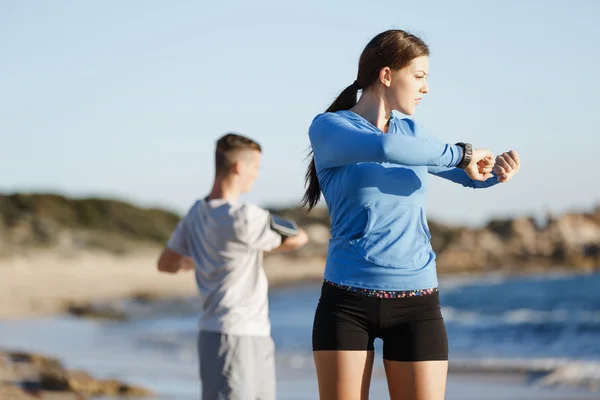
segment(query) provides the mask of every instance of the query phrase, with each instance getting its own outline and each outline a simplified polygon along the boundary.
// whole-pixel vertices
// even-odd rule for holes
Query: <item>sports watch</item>
[[[464,169],[470,164],[472,158],[473,152],[472,145],[469,143],[458,142],[460,143],[456,143],[456,145],[462,147],[463,151],[463,155],[462,159],[458,165],[455,167],[459,168]]]

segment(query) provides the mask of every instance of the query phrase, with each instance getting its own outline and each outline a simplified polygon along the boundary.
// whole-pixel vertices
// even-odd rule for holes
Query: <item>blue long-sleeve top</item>
[[[411,290],[438,287],[435,263],[435,254],[431,246],[425,210],[428,175],[433,174],[471,188],[483,188],[493,186],[499,182],[495,175],[486,181],[474,181],[461,169],[455,167],[462,159],[462,148],[456,145],[444,143],[424,135],[413,120],[392,115],[386,134],[358,114],[346,110],[320,114],[312,121],[309,130],[309,137],[313,152],[318,178],[331,220],[331,233],[324,277],[331,282],[360,288],[386,290]]]

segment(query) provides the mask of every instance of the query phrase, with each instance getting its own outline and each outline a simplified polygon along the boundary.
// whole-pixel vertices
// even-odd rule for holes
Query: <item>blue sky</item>
[[[117,197],[147,206],[162,206],[182,213],[197,198],[206,194],[212,184],[214,141],[226,131],[236,131],[258,140],[264,148],[263,169],[254,191],[243,200],[264,205],[294,205],[302,198],[308,127],[313,117],[324,110],[343,88],[355,79],[359,54],[373,35],[390,28],[406,29],[422,37],[431,48],[429,90],[414,119],[447,142],[468,141],[497,153],[514,148],[521,154],[522,171],[512,182],[487,190],[474,191],[433,177],[428,204],[429,217],[453,223],[478,224],[491,218],[591,208],[600,202],[600,171],[598,165],[600,115],[597,110],[600,90],[600,3],[593,0],[425,1],[307,1],[299,2],[263,1],[21,1],[0,0],[0,191],[53,191],[75,196]]]

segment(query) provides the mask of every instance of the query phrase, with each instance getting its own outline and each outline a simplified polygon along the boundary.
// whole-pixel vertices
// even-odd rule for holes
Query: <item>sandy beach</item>
[[[0,318],[11,318],[52,314],[63,311],[68,303],[82,303],[96,301],[116,300],[138,295],[146,295],[160,297],[190,297],[196,294],[195,282],[193,272],[183,272],[176,274],[159,273],[156,269],[156,262],[160,250],[153,251],[148,250],[126,256],[117,256],[105,253],[82,252],[75,255],[67,256],[56,253],[41,253],[0,260]],[[272,286],[296,282],[301,280],[320,279],[323,269],[323,262],[318,259],[310,261],[274,254],[265,257],[265,268],[269,281]]]

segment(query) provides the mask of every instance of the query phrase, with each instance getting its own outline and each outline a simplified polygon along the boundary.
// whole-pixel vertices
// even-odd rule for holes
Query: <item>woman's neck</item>
[[[382,131],[387,133],[389,121],[391,117],[391,110],[387,108],[383,100],[370,95],[370,93],[363,93],[360,98],[357,104],[349,110],[359,115],[368,121]]]

